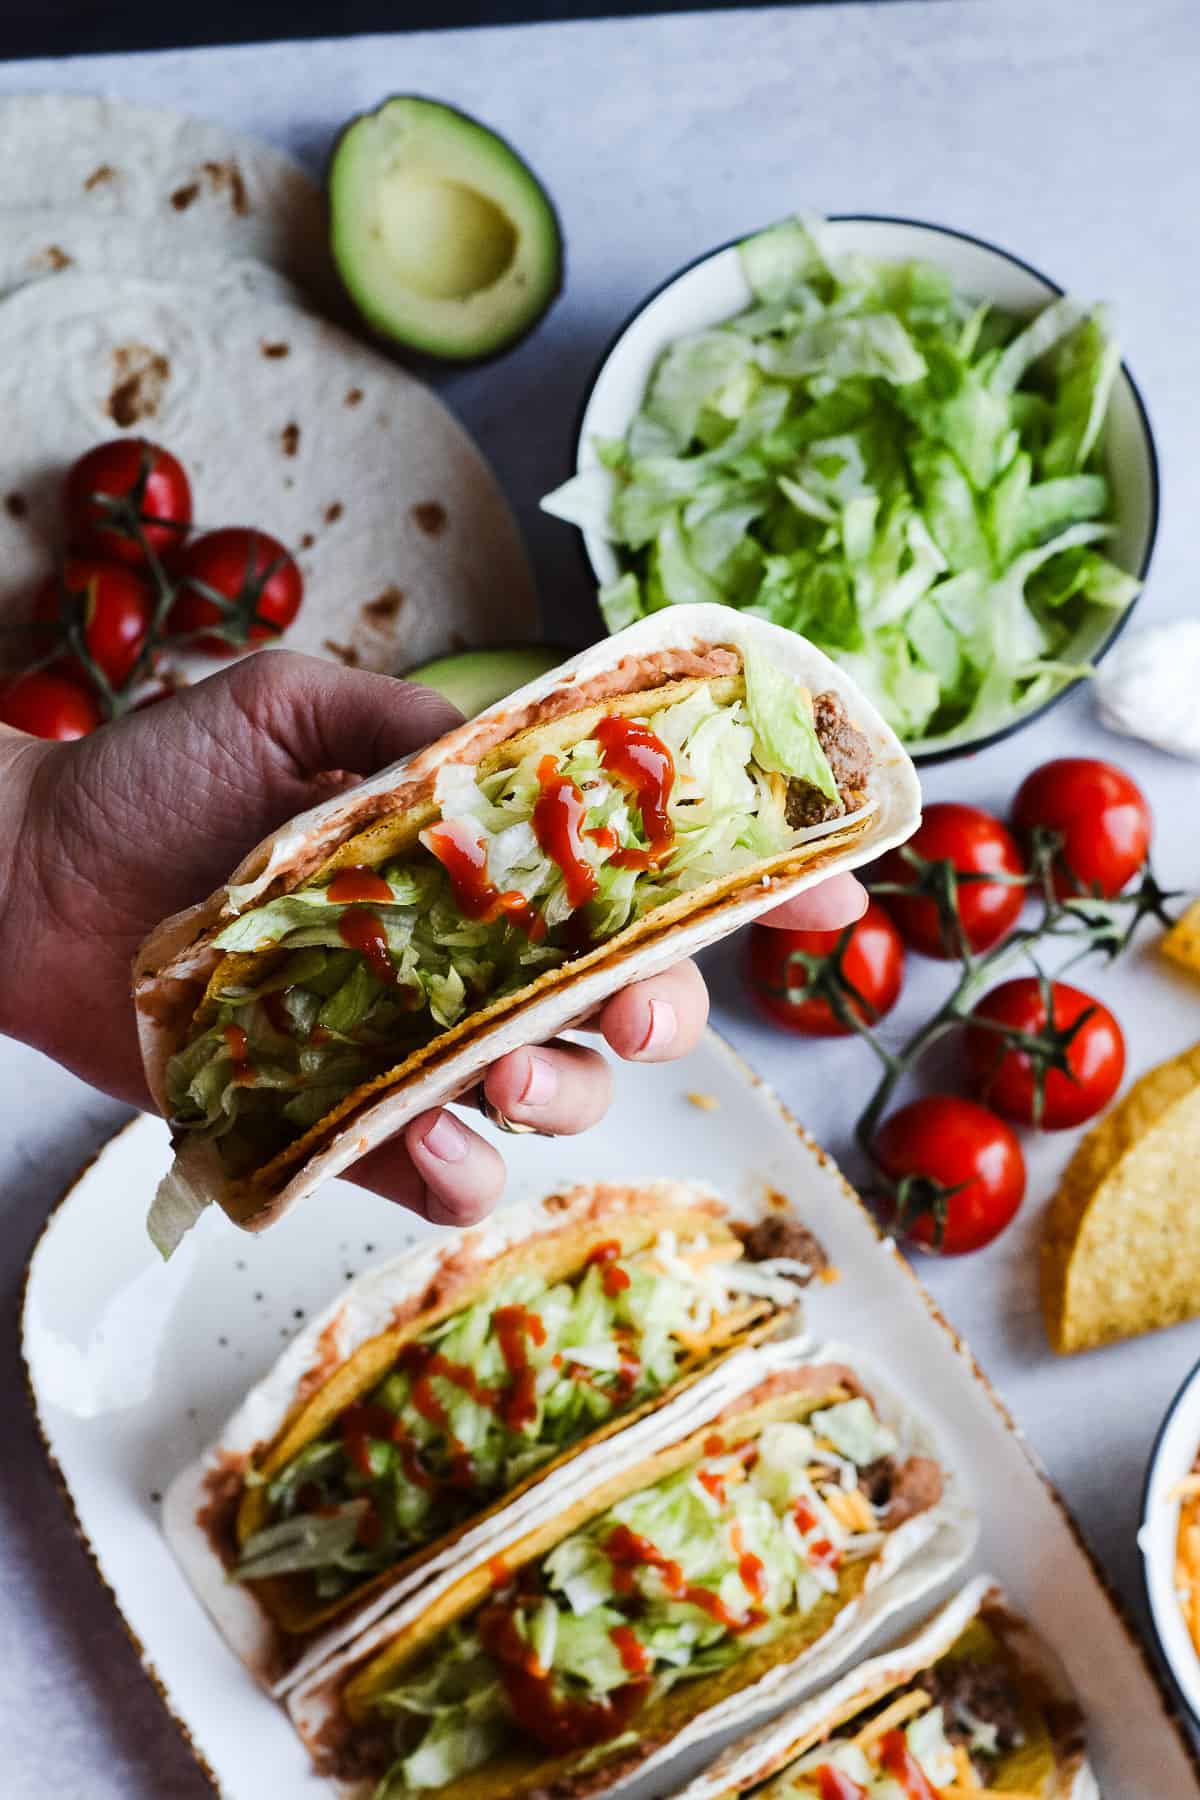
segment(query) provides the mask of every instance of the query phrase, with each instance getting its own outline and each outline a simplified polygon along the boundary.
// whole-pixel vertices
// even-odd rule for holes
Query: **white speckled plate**
[[[356,1271],[433,1229],[347,1185],[336,1182],[259,1239],[236,1233],[221,1216],[207,1217],[167,1268],[157,1264],[143,1231],[146,1202],[169,1157],[164,1125],[144,1117],[119,1134],[83,1174],[52,1216],[31,1259],[23,1322],[24,1352],[40,1426],[84,1539],[156,1684],[218,1790],[236,1800],[315,1800],[329,1789],[313,1776],[285,1718],[226,1649],[170,1557],[158,1526],[158,1500],[172,1476],[199,1451],[304,1317]],[[809,1309],[814,1335],[848,1340],[875,1355],[935,1425],[983,1520],[974,1568],[991,1570],[1063,1659],[1085,1708],[1097,1774],[1106,1795],[1176,1800],[1200,1794],[1196,1770],[1141,1651],[1116,1611],[1054,1490],[1030,1460],[1011,1421],[902,1259],[881,1242],[842,1178],[734,1053],[712,1032],[684,1068],[617,1066],[615,1106],[607,1126],[576,1140],[506,1139],[513,1197],[531,1196],[573,1179],[628,1179],[660,1173],[703,1178],[733,1194],[764,1182],[785,1193],[825,1242],[842,1279],[813,1293]],[[683,1758],[654,1784],[659,1793],[678,1787],[717,1746]]]

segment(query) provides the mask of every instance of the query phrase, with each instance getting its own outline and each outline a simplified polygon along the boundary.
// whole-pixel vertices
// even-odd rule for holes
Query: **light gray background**
[[[704,249],[792,209],[889,211],[966,228],[1018,252],[1081,294],[1112,300],[1155,427],[1164,473],[1163,531],[1141,622],[1197,610],[1194,546],[1200,510],[1200,347],[1195,199],[1200,11],[1193,0],[1022,0],[1018,3],[822,7],[0,66],[0,92],[72,86],[174,104],[262,132],[318,168],[341,122],[394,89],[434,94],[480,114],[516,142],[550,184],[568,241],[567,292],[547,322],[510,357],[445,379],[448,398],[479,439],[520,508],[538,568],[549,636],[593,635],[597,626],[571,532],[535,513],[535,498],[567,470],[577,409],[594,362],[623,318],[649,288]],[[4,1331],[0,1430],[0,1794],[19,1800],[197,1800],[207,1789],[159,1706],[70,1530],[41,1456],[21,1391],[15,1324],[24,1261],[52,1198],[123,1113],[29,1051],[0,1044],[0,1296]],[[958,1265],[923,1265],[931,1286],[1012,1405],[1129,1603],[1141,1610],[1134,1534],[1144,1462],[1162,1409],[1200,1352],[1200,1324],[1071,1363],[1053,1362],[1044,1345],[1035,1300],[1036,1219],[1071,1144],[1054,1139],[1031,1154],[1031,1191],[1022,1218],[993,1249]],[[1200,888],[1200,770],[1104,737],[1080,694],[1005,746],[928,775],[927,793],[1002,807],[1023,772],[1048,756],[1087,749],[1123,760],[1149,788],[1159,818],[1159,870],[1175,885]],[[860,1046],[795,1044],[752,1019],[740,987],[736,943],[709,957],[717,1021],[831,1149],[841,1151],[871,1059]],[[1200,1037],[1200,994],[1142,955],[1120,970],[1081,977],[1120,1011],[1135,1072]],[[937,1003],[939,972],[915,969],[898,1024]]]

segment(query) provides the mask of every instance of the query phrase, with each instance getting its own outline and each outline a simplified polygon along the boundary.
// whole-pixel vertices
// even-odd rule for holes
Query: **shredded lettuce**
[[[734,1246],[716,1260],[703,1232],[681,1249],[669,1231],[647,1248],[585,1267],[576,1278],[549,1284],[534,1272],[509,1277],[476,1303],[426,1331],[361,1401],[356,1401],[268,1480],[266,1521],[245,1542],[237,1572],[241,1580],[291,1572],[313,1571],[322,1597],[332,1597],[432,1540],[612,1418],[670,1388],[713,1324],[750,1305],[795,1306],[798,1296],[795,1270],[741,1260]],[[515,1387],[496,1313],[514,1307],[533,1322],[520,1345],[533,1375],[529,1403],[515,1417],[505,1403]]]
[[[1082,556],[1069,532],[1088,525],[1096,543],[1111,534],[1115,506],[1102,459],[1104,422],[1120,356],[1105,312],[1063,297],[1027,322],[959,294],[944,271],[921,263],[888,264],[828,251],[818,221],[787,220],[740,245],[753,304],[727,323],[681,336],[663,354],[625,439],[602,445],[602,466],[578,475],[543,502],[547,511],[609,539],[620,551],[623,572],[599,596],[612,631],[664,605],[714,599],[771,619],[812,639],[846,667],[906,741],[989,730],[1080,673],[1068,651],[1092,612],[1127,607],[1139,584],[1095,547]]]
[[[231,953],[286,951],[216,992],[213,1013],[167,1067],[167,1086],[175,1128],[215,1141],[234,1176],[261,1166],[362,1084],[482,1006],[515,992],[590,944],[602,943],[672,899],[789,848],[805,834],[788,824],[786,787],[772,772],[812,785],[835,804],[839,794],[800,687],[751,657],[745,698],[718,702],[707,685],[653,715],[653,729],[671,753],[675,771],[667,809],[674,834],[668,855],[646,867],[636,866],[650,841],[634,791],[606,771],[601,743],[591,737],[556,755],[556,770],[575,784],[586,808],[580,845],[594,882],[593,897],[578,908],[558,861],[543,850],[535,825],[545,747],[534,745],[518,765],[481,776],[474,766],[451,762],[440,770],[434,792],[441,819],[414,850],[377,871],[389,888],[388,899],[338,903],[328,882],[269,900],[236,916],[216,935],[216,948]],[[488,881],[530,916],[465,917],[437,847],[442,830],[483,851]],[[394,980],[343,937],[346,916],[367,906]],[[699,574],[667,554],[662,568],[673,588]],[[172,1234],[172,1217],[162,1210],[164,1240]]]
[[[397,1759],[377,1792],[385,1800],[444,1783],[487,1761],[512,1730],[504,1652],[495,1650],[488,1622],[501,1612],[546,1683],[544,1704],[606,1705],[632,1681],[627,1657],[630,1639],[640,1652],[644,1700],[736,1661],[746,1650],[769,1641],[838,1588],[837,1568],[848,1558],[875,1553],[881,1541],[879,1531],[841,1521],[845,1506],[839,1450],[820,1430],[822,1420],[844,1426],[845,1408],[834,1406],[809,1422],[774,1422],[746,1444],[714,1447],[701,1460],[627,1496],[551,1549],[520,1583],[444,1633],[422,1665],[404,1673],[371,1703],[379,1716],[397,1720]],[[612,1712],[614,1736],[630,1717]],[[872,1434],[864,1425],[857,1434],[865,1446]]]
[[[770,1800],[811,1800],[818,1790],[817,1771],[826,1766],[857,1783],[867,1800],[904,1800],[904,1788],[849,1738],[835,1736],[802,1756],[769,1785]],[[955,1756],[946,1734],[942,1707],[935,1704],[919,1714],[902,1729],[910,1753],[928,1782],[936,1789],[954,1784],[957,1777]]]

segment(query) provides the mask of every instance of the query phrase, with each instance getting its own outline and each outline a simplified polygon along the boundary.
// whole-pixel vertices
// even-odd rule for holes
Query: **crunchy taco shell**
[[[1081,1351],[1180,1322],[1200,1312],[1200,1045],[1149,1071],[1086,1135],[1070,1160],[1047,1212],[1041,1248],[1042,1310],[1051,1344],[1060,1354]]]
[[[167,1535],[194,1587],[233,1647],[258,1677],[281,1690],[295,1680],[298,1667],[334,1649],[493,1527],[496,1515],[550,1483],[586,1450],[632,1427],[703,1386],[746,1346],[801,1331],[798,1248],[815,1272],[822,1253],[801,1225],[776,1211],[736,1216],[711,1190],[692,1182],[661,1180],[632,1185],[586,1184],[533,1204],[508,1208],[495,1220],[451,1239],[424,1246],[359,1278],[295,1340],[202,1456],[173,1482],[164,1505]],[[479,1501],[332,1600],[319,1598],[312,1578],[296,1572],[234,1583],[228,1576],[251,1536],[269,1521],[268,1482],[307,1448],[330,1436],[340,1415],[374,1391],[417,1339],[485,1298],[514,1277],[534,1275],[548,1285],[585,1274],[590,1261],[652,1247],[665,1233],[685,1258],[690,1244],[703,1241],[702,1259],[747,1258],[756,1278],[761,1259],[784,1257],[793,1273],[770,1283],[777,1297],[748,1295],[728,1312],[714,1313],[704,1334],[685,1345],[670,1385],[629,1399],[500,1490],[480,1493]],[[754,1226],[769,1218],[771,1235],[759,1254]]]
[[[1000,1588],[987,1575],[976,1577],[942,1608],[890,1649],[864,1662],[790,1712],[728,1746],[716,1761],[681,1790],[676,1800],[738,1800],[751,1793],[763,1800],[791,1800],[785,1774],[791,1764],[829,1740],[876,1735],[899,1691],[919,1687],[924,1674],[969,1663],[1000,1667],[1019,1712],[1023,1742],[992,1758],[985,1784],[966,1791],[1005,1793],[1027,1800],[1099,1800],[1099,1791],[1086,1758],[1080,1714],[1062,1667],[1025,1621],[1010,1608]]]
[[[285,826],[249,855],[224,890],[159,927],[139,952],[133,977],[147,1079],[158,1105],[167,1112],[167,1062],[201,1020],[214,978],[246,980],[246,964],[229,965],[213,939],[238,914],[347,866],[375,863],[410,843],[435,814],[430,811],[438,771],[451,764],[507,766],[531,741],[551,747],[577,742],[603,713],[647,714],[705,682],[724,688],[739,680],[744,652],[761,652],[801,689],[833,696],[870,747],[870,770],[854,811],[815,826],[792,849],[672,898],[597,946],[460,1018],[393,1066],[358,1087],[266,1162],[236,1177],[227,1172],[213,1140],[181,1134],[158,1214],[177,1203],[183,1215],[215,1197],[234,1221],[254,1231],[268,1225],[296,1200],[364,1154],[422,1110],[465,1091],[493,1059],[522,1044],[550,1037],[585,1015],[621,986],[665,968],[837,870],[854,868],[910,835],[919,818],[919,791],[913,766],[894,735],[850,680],[807,641],[722,607],[675,607],[655,615],[567,663],[428,748]]]
[[[935,1447],[925,1428],[854,1353],[832,1344],[815,1357],[796,1344],[746,1353],[738,1389],[645,1455],[612,1462],[603,1475],[558,1512],[527,1521],[491,1546],[491,1555],[459,1566],[383,1618],[291,1692],[288,1707],[317,1764],[353,1800],[372,1794],[382,1771],[370,1763],[372,1701],[400,1674],[435,1658],[440,1635],[487,1603],[497,1585],[522,1581],[522,1572],[618,1501],[692,1465],[712,1450],[714,1431],[725,1450],[752,1443],[772,1424],[803,1420],[819,1409],[863,1395],[906,1448],[936,1466]],[[748,1647],[739,1658],[650,1699],[611,1743],[553,1755],[515,1734],[482,1765],[433,1791],[439,1800],[496,1800],[550,1794],[578,1800],[656,1767],[683,1748],[818,1685],[897,1608],[909,1605],[958,1566],[974,1540],[974,1521],[943,1468],[936,1486],[941,1496],[888,1531],[876,1552],[840,1567],[836,1587],[769,1641]]]

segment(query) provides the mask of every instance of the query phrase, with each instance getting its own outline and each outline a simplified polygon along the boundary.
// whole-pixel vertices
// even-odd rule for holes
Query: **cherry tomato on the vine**
[[[296,617],[304,593],[300,570],[285,547],[270,535],[253,529],[232,527],[210,532],[193,540],[184,551],[178,565],[179,589],[167,621],[171,634],[193,633],[223,622],[237,630],[236,643],[214,635],[197,638],[195,647],[215,656],[231,656],[246,642],[277,638]],[[225,614],[206,589],[238,605],[240,622]]]
[[[139,437],[124,437],[99,445],[79,459],[68,472],[64,495],[64,510],[72,548],[137,566],[146,562],[144,548],[123,509],[108,503],[123,500],[136,509],[143,540],[161,559],[185,540],[192,518],[192,500],[188,476],[172,453]]]
[[[1076,1126],[1098,1114],[1115,1095],[1124,1073],[1125,1051],[1121,1029],[1109,1009],[1086,993],[1064,982],[1051,982],[1053,1029],[1063,1032],[1082,1019],[1065,1049],[1069,1073],[1052,1067],[1045,1071],[1040,1120],[1036,1114],[1035,1062],[1027,1051],[1007,1044],[1000,1034],[978,1024],[967,1027],[966,1051],[974,1088],[981,1100],[1008,1118],[1054,1130]],[[1033,1036],[1044,1032],[1047,1026],[1047,1012],[1040,984],[1035,976],[1009,980],[988,993],[973,1009],[972,1018],[1010,1027]]]
[[[1020,1145],[1010,1126],[986,1108],[955,1095],[937,1094],[915,1099],[885,1119],[871,1146],[877,1164],[894,1181],[917,1175],[952,1191],[939,1208],[911,1209],[894,1223],[907,1239],[925,1248],[951,1255],[972,1251],[990,1242],[1010,1222],[1020,1206],[1025,1187],[1025,1167]]]
[[[1030,834],[1037,826],[1056,831],[1064,836],[1053,883],[1060,898],[1083,892],[1110,898],[1120,892],[1146,861],[1152,830],[1151,810],[1139,787],[1120,767],[1093,758],[1061,758],[1049,762],[1029,773],[1017,793],[1012,810],[1013,825],[1021,834]]]
[[[41,738],[68,741],[86,736],[102,723],[102,713],[95,695],[71,676],[49,667],[19,674],[0,685],[0,722]]]
[[[148,585],[136,571],[122,564],[93,558],[69,557],[61,572],[46,581],[35,599],[33,617],[40,625],[53,626],[66,618],[80,625],[87,650],[111,685],[117,688],[128,679],[143,647],[154,609],[154,597]],[[80,680],[88,679],[80,659],[70,655],[63,666]]]
[[[748,982],[757,1001],[769,1015],[784,1026],[808,1036],[846,1036],[853,1028],[839,1021],[826,998],[812,990],[804,958],[831,957],[845,935],[840,968],[845,981],[865,1003],[859,1007],[848,994],[849,1007],[860,1018],[871,1024],[893,1008],[903,981],[904,954],[901,939],[889,915],[873,900],[862,917],[845,931],[778,930],[762,925],[752,925],[748,953]]]
[[[950,861],[958,873],[1020,877],[1026,870],[1018,845],[1002,822],[982,809],[958,803],[936,803],[926,808],[921,825],[906,846],[927,862]],[[1026,891],[1019,881],[984,881],[959,882],[957,890],[958,910],[963,933],[972,951],[984,950],[1005,936],[1020,915]],[[907,944],[931,956],[950,960],[958,955],[957,945],[943,939],[937,906],[929,895],[880,895]],[[912,884],[917,873],[897,850],[884,857],[877,872],[879,881]]]

